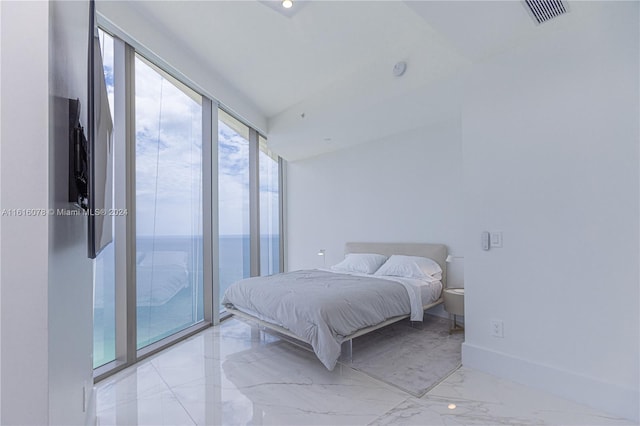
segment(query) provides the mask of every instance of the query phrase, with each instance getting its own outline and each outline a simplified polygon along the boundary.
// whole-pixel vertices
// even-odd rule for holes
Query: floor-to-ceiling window
[[[112,241],[99,253],[94,262],[94,339],[93,362],[94,368],[105,364],[114,360],[116,356],[115,347],[115,262],[114,255],[115,245]],[[109,35],[100,29],[99,36],[103,64],[103,68],[109,101],[111,116],[114,116],[113,104],[114,82],[114,39]],[[105,220],[114,220],[113,216],[106,216]]]
[[[222,308],[212,304],[233,281],[254,275],[275,273],[282,270],[281,193],[281,160],[267,149],[266,140],[255,130],[224,110],[212,97],[204,96],[174,76],[181,75],[174,70],[169,74],[158,58],[152,61],[117,36],[100,31],[104,70],[114,122],[114,206],[130,213],[125,217],[114,217],[114,242],[101,252],[95,261],[94,336],[94,367],[99,380],[217,321]]]
[[[135,116],[136,138],[135,166],[136,172],[136,277],[137,347],[141,348],[203,320],[203,274],[202,163],[202,97],[140,56],[135,57]]]
[[[269,150],[265,139],[260,135],[259,140],[259,195],[260,221],[259,225],[260,239],[260,275],[269,275],[281,272],[280,251],[280,167],[279,157]]]
[[[218,192],[219,232],[219,296],[221,301],[225,291],[232,283],[252,275],[268,275],[282,271],[281,246],[281,185],[280,181],[281,161],[267,146],[266,139],[248,126],[221,109],[218,112]],[[224,311],[224,307],[220,305],[219,310]]]
[[[250,276],[250,216],[249,127],[225,112],[219,109],[218,114],[218,202],[219,226],[219,294],[221,299],[224,292],[233,282]]]

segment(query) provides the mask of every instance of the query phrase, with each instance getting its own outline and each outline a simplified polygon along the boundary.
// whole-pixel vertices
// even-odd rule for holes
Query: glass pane
[[[266,145],[266,141],[260,136],[259,142],[260,149],[259,158],[260,218],[260,275],[269,275],[281,272],[280,267],[280,235],[279,231],[280,223],[279,194],[279,168],[278,157],[269,150]]]
[[[218,133],[219,151],[219,249],[220,299],[229,285],[238,280],[250,276],[250,244],[249,235],[250,231],[249,212],[249,128],[219,109]]]
[[[202,97],[140,56],[136,56],[135,65],[136,160],[136,233],[137,347],[141,348],[203,320],[203,306],[202,153]]]
[[[114,244],[113,241],[99,253],[94,262],[94,326],[93,335],[94,339],[93,366],[95,368],[115,360],[115,269]],[[103,62],[104,72],[111,114],[113,118],[113,100],[114,86],[113,71],[114,61],[113,56],[114,44],[113,37],[99,29],[99,37]],[[113,217],[106,217],[105,220],[113,220]],[[111,230],[115,229],[112,223]]]

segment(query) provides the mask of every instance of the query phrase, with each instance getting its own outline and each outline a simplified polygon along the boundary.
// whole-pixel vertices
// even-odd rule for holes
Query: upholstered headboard
[[[446,283],[447,273],[447,266],[446,259],[448,254],[448,250],[446,246],[442,244],[414,243],[382,243],[360,242],[347,242],[345,246],[345,254],[352,253],[372,253],[381,254],[389,256],[395,254],[411,256],[418,256],[430,258],[437,262],[441,267],[443,272],[442,283],[444,288],[448,287]]]

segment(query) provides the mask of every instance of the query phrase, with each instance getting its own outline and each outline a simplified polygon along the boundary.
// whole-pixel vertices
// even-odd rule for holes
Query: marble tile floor
[[[419,399],[343,364],[328,372],[311,352],[259,331],[240,321],[228,320],[218,327],[210,328],[167,350],[96,384],[98,425],[426,425],[629,425],[633,423],[554,396],[462,367]],[[456,404],[456,409],[448,409],[449,404]]]

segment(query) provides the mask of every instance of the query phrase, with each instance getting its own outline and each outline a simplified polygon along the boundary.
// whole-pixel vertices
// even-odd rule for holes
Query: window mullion
[[[286,181],[286,165],[284,161],[281,157],[278,157],[278,183],[279,221],[279,272],[285,272],[286,263],[285,262],[285,251],[286,217],[285,219],[286,193],[285,189]]]
[[[202,133],[203,177],[203,250],[204,259],[203,273],[204,320],[216,325],[219,321],[219,269],[212,266],[219,264],[218,244],[218,209],[217,205],[218,195],[218,161],[217,118],[218,104],[207,97],[203,97],[202,110],[202,121],[203,129]]]
[[[126,242],[125,252],[116,255],[125,258],[126,272],[126,355],[127,365],[136,362],[137,322],[136,289],[136,221],[136,202],[135,191],[136,179],[135,146],[136,135],[135,122],[135,51],[130,45],[124,44],[124,78],[122,86],[124,93],[124,116],[122,121],[124,128],[124,134],[121,140],[125,143],[125,157],[124,161],[126,172],[126,181],[121,187],[125,200],[127,210],[125,235],[122,241]]]
[[[250,272],[251,276],[260,276],[260,229],[259,225],[260,219],[260,210],[259,201],[260,197],[259,190],[259,148],[258,133],[255,129],[249,128],[249,180],[250,198],[249,202],[250,226]]]

